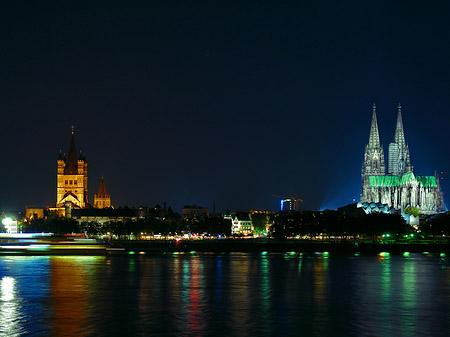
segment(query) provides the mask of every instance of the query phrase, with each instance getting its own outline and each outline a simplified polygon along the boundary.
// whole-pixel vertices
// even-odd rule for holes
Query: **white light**
[[[12,225],[10,224],[13,222],[11,218],[7,217],[3,219],[2,220],[2,224],[6,226]]]

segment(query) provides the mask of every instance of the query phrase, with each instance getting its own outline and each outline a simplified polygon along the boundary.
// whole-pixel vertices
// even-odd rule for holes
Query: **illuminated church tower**
[[[102,176],[99,188],[98,193],[94,195],[94,207],[99,209],[103,208],[107,208],[111,207],[111,199],[109,194],[107,194],[103,178]]]
[[[82,151],[78,154],[75,146],[73,126],[69,152],[67,157],[60,152],[57,162],[57,196],[56,207],[59,208],[64,207],[67,202],[71,202],[72,208],[85,208],[88,203],[87,174],[87,161]]]

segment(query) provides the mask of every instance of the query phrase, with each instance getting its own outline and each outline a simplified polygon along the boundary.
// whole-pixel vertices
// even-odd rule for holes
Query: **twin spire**
[[[378,127],[376,113],[376,105],[377,104],[373,103],[373,109],[372,120],[369,138],[369,142],[368,147],[371,148],[379,148],[380,146],[380,141]]]
[[[395,132],[394,141],[396,143],[400,145],[398,146],[404,147],[406,146],[405,137],[403,127],[401,111],[401,105],[399,102],[398,107],[398,114],[396,128]]]
[[[376,110],[376,105],[377,104],[373,103],[373,110],[371,126],[369,138],[369,148],[375,148],[380,147],[380,141],[377,121]],[[394,138],[394,142],[400,145],[400,146],[405,147],[406,145],[405,137],[403,127],[401,111],[401,105],[399,102],[398,107],[398,113],[395,133]]]

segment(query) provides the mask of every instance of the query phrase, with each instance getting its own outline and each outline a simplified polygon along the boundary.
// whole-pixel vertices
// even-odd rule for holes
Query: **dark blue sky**
[[[386,149],[394,134],[398,102],[402,103],[405,132],[416,174],[434,174],[435,170],[446,172],[450,166],[449,148],[450,38],[449,1],[387,1],[236,1],[223,3],[212,1],[173,2],[166,1],[2,1],[0,5],[1,19],[0,90],[2,164],[0,170],[0,209],[24,209],[26,205],[50,206],[56,202],[56,162],[58,150],[68,151],[71,125],[75,125],[76,146],[87,154],[90,202],[97,191],[102,173],[114,206],[152,206],[165,201],[180,213],[183,205],[195,203],[211,208],[215,199],[217,209],[279,209],[279,201],[271,194],[303,196],[305,209],[334,208],[359,199],[361,162],[369,134],[372,103],[376,102],[381,139]]]

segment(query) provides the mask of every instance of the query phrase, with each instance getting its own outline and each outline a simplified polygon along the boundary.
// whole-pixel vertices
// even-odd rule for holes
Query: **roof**
[[[77,174],[78,172],[78,168],[77,157],[78,157],[75,145],[73,133],[71,139],[70,147],[66,164],[64,171],[64,174]]]
[[[437,184],[435,176],[428,176],[420,175],[416,176],[412,173],[414,172],[410,172],[405,174],[400,177],[395,175],[383,175],[369,176],[369,185],[372,187],[391,187],[402,186],[414,183],[415,181],[419,186],[426,187],[432,187],[437,188]]]
[[[233,217],[233,219],[237,218],[240,221],[251,221],[251,219],[248,213],[236,213]]]
[[[122,217],[127,218],[138,217],[137,209],[124,208],[120,208],[116,209],[110,208],[98,209],[93,208],[89,209],[72,209],[72,217],[78,218],[83,217],[101,217],[120,218]]]
[[[99,188],[97,195],[99,197],[104,196],[108,196],[108,194],[107,194],[103,178],[102,176]]]

